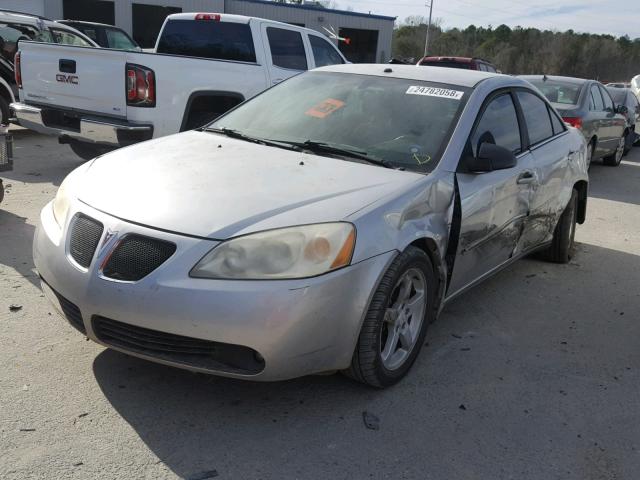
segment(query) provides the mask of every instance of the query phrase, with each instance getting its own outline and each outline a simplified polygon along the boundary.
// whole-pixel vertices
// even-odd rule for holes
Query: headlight
[[[54,216],[59,226],[61,227],[65,224],[66,217],[70,207],[70,201],[68,189],[70,176],[68,176],[62,183],[59,188],[55,198],[53,201],[53,210]]]
[[[73,170],[64,180],[58,190],[55,198],[52,203],[53,211],[55,219],[59,226],[63,227],[69,210],[72,198],[76,195],[78,181],[90,166],[92,162],[88,162]]]
[[[355,229],[352,224],[341,222],[310,225],[266,231],[232,239],[222,243],[209,252],[191,271],[191,277],[218,279],[255,280],[262,279],[290,279],[316,276],[348,265],[351,261],[355,243]]]

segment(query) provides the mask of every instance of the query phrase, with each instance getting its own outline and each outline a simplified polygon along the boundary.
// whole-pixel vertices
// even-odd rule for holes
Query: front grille
[[[56,297],[60,305],[62,312],[69,323],[81,333],[86,335],[86,331],[80,310],[76,305],[64,297],[55,290],[42,279],[43,285],[44,287],[49,289]]]
[[[176,245],[172,243],[156,239],[135,234],[131,234],[124,237],[111,254],[106,264],[103,269],[103,276],[122,281],[136,281],[142,279],[165,262],[176,250]]]
[[[71,257],[81,266],[85,268],[89,267],[103,232],[103,224],[83,214],[79,214],[74,221],[71,229],[70,248]]]
[[[258,374],[264,369],[264,361],[258,353],[250,348],[237,345],[216,342],[172,334],[135,326],[99,316],[94,316],[92,320],[94,333],[99,340],[108,345],[135,353],[188,366],[210,370],[243,374]]]

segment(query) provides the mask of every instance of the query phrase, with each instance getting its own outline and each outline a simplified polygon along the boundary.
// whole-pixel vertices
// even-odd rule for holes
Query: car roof
[[[95,22],[91,22],[78,20],[63,19],[65,20],[58,20],[54,21],[57,23],[61,23],[70,26],[67,24],[74,24],[92,26],[97,26],[111,28],[120,30],[120,28],[116,26],[104,23]]]
[[[19,22],[36,23],[40,21],[51,21],[50,19],[36,15],[20,12],[0,9],[0,19],[4,19]]]
[[[480,82],[494,78],[510,79],[514,81],[514,77],[500,74],[473,70],[468,70],[452,68],[431,66],[401,65],[379,64],[344,64],[324,67],[314,70],[318,71],[365,75],[389,77],[411,80],[458,85],[464,87],[474,87]],[[521,84],[525,82],[515,82]]]
[[[572,83],[577,85],[581,85],[587,82],[593,81],[595,80],[591,80],[573,77],[562,76],[540,75],[518,75],[518,77],[526,80],[530,80],[534,79],[539,80],[544,80],[545,76],[549,80],[550,80],[568,83]]]

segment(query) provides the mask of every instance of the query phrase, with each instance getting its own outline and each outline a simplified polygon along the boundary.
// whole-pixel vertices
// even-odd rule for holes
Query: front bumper
[[[153,135],[153,126],[133,124],[111,118],[89,115],[52,107],[42,107],[30,105],[23,103],[12,103],[10,107],[19,125],[42,134],[50,135],[113,147],[121,147],[151,139]]]
[[[34,240],[34,262],[43,280],[51,287],[43,290],[58,307],[61,301],[50,289],[78,307],[81,328],[90,339],[117,350],[164,364],[232,377],[267,381],[280,380],[316,373],[347,368],[350,363],[365,312],[379,279],[394,256],[393,252],[369,259],[344,269],[311,279],[279,281],[231,281],[194,279],[187,276],[190,270],[217,242],[178,235],[131,224],[95,210],[83,204],[74,204],[63,229],[58,228],[50,204],[43,209]],[[168,359],[147,355],[101,341],[94,329],[94,320],[103,317],[153,331],[251,348],[264,360],[264,369],[256,374],[247,374],[227,369],[201,368]],[[176,253],[161,266],[146,277],[135,283],[120,282],[100,277],[98,265],[109,252],[102,245],[107,235],[121,236],[128,233],[135,233],[173,242],[177,245]],[[69,258],[67,233],[72,217],[78,212],[78,207],[85,214],[103,223],[105,228],[95,256],[88,269],[82,269]]]

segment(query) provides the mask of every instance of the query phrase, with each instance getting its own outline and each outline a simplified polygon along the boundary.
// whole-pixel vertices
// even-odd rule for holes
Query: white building
[[[354,12],[326,9],[312,4],[304,5],[292,5],[263,0],[0,0],[0,8],[37,14],[53,19],[73,19],[113,24],[125,30],[145,48],[152,47],[166,15],[181,12],[208,12],[229,13],[260,17],[308,27],[326,34],[325,28],[334,31],[341,37],[349,38],[349,42],[339,42],[339,48],[351,62],[385,62],[390,59],[393,30],[395,18]]]

